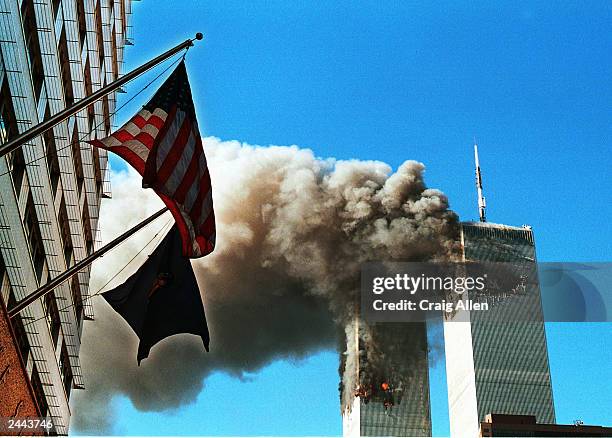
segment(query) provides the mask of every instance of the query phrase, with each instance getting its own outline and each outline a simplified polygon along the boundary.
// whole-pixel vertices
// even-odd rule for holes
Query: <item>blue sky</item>
[[[168,2],[135,2],[132,20],[135,46],[126,48],[125,72],[199,31],[206,36],[187,54],[188,66],[202,134],[254,144],[294,144],[312,149],[317,156],[382,160],[396,167],[406,158],[425,162],[428,184],[444,191],[463,221],[477,218],[473,173],[472,137],[477,136],[490,221],[534,227],[539,261],[610,261],[612,201],[611,104],[612,3],[608,2],[420,2],[284,2],[192,1]],[[337,354],[321,352],[298,364],[280,360],[244,382],[218,373],[208,378],[196,403],[172,412],[140,413],[122,397],[114,402],[119,415],[117,432],[125,434],[272,435],[336,435],[341,433],[337,386]],[[546,324],[557,421],[567,424],[578,418],[588,423],[612,425],[612,368],[612,324]],[[448,435],[444,364],[437,361],[431,368],[433,435]],[[121,124],[146,100],[147,92],[118,115]],[[127,86],[128,98],[150,79],[150,75]],[[114,169],[123,165],[113,158]]]

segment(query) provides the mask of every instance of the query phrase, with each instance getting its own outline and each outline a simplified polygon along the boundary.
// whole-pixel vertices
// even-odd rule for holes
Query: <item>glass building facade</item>
[[[89,147],[85,141],[95,137],[102,138],[110,133],[116,105],[115,95],[110,94],[0,160],[0,283],[3,300],[9,307],[94,251],[97,242],[100,199],[110,196],[106,152]],[[0,0],[0,143],[4,143],[118,78],[121,73],[124,46],[128,41],[131,0]],[[83,321],[94,317],[89,297],[89,268],[79,274],[27,308],[12,321],[24,362],[42,415],[51,417],[57,434],[67,434],[70,418],[69,400],[72,389],[85,387],[79,362],[79,353]]]
[[[445,321],[444,327],[451,436],[478,436],[480,423],[489,414],[534,415],[541,423],[554,423],[555,416],[540,291],[537,283],[529,286],[525,296],[503,303],[493,318],[488,318],[486,312],[472,312],[468,316],[455,314],[453,318],[470,322]],[[535,246],[531,227],[515,227],[480,222],[476,223],[463,223],[461,235],[464,261],[501,262],[510,262],[514,265],[532,269],[536,263]]]

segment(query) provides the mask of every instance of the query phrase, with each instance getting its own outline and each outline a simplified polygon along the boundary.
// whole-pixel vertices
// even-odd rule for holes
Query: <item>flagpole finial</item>
[[[198,40],[202,40],[203,38],[203,34],[199,32],[197,34],[196,32],[195,39]]]

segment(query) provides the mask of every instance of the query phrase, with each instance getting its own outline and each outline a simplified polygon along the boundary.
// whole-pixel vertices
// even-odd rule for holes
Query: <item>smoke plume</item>
[[[204,144],[211,173],[217,225],[217,248],[210,256],[193,261],[193,265],[202,291],[211,337],[211,353],[205,354],[199,339],[189,335],[174,336],[157,345],[139,368],[136,364],[137,339],[128,326],[101,298],[95,298],[96,321],[85,323],[81,359],[87,390],[75,392],[73,399],[74,428],[83,433],[112,433],[111,399],[117,395],[126,395],[139,410],[160,411],[192,402],[203,388],[205,377],[213,371],[221,370],[239,376],[256,370],[278,358],[301,358],[323,348],[336,348],[339,337],[345,346],[345,331],[349,335],[358,302],[360,264],[373,260],[429,260],[446,258],[455,248],[457,231],[455,214],[449,210],[447,198],[439,191],[426,188],[423,178],[424,165],[413,161],[404,162],[394,174],[386,163],[371,161],[319,159],[311,151],[294,147],[256,147],[206,137]],[[105,241],[160,208],[161,204],[152,192],[140,189],[140,176],[131,171],[113,174],[113,199],[103,205],[101,221],[102,236]],[[96,291],[152,237],[156,230],[153,226],[100,261],[92,275],[92,291]],[[114,284],[126,278],[143,261],[143,256],[116,280]],[[344,386],[354,386],[355,376],[345,375]],[[358,360],[348,349],[344,356],[345,363]],[[153,252],[151,245],[142,256]]]

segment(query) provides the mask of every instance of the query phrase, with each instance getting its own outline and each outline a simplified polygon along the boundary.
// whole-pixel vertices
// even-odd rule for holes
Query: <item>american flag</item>
[[[184,62],[181,62],[148,103],[129,121],[119,129],[104,139],[89,141],[92,145],[115,153],[124,159],[143,176],[143,187],[153,189],[161,198],[173,215],[181,235],[184,256],[194,258],[206,255],[214,249],[215,239],[215,224],[210,177],[197,124],[195,110]]]

